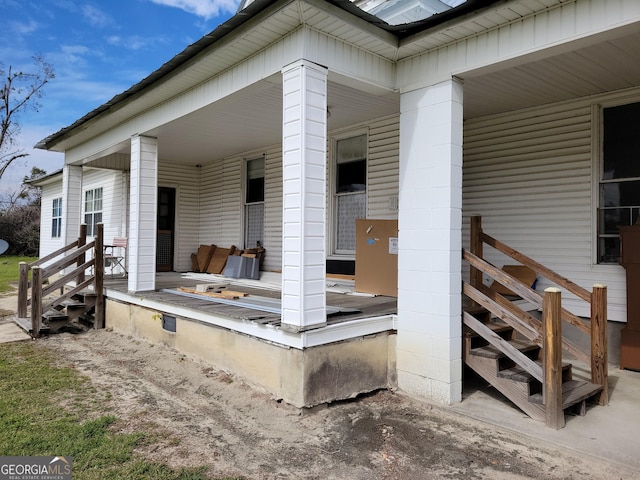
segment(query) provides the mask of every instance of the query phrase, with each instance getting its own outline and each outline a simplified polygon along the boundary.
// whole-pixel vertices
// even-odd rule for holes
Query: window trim
[[[63,197],[58,197],[53,199],[52,200],[51,234],[51,238],[61,238],[62,234],[62,217],[63,213],[62,210],[62,205]],[[59,205],[56,208],[56,203]],[[58,213],[58,215],[55,214]]]
[[[369,174],[369,154],[370,136],[369,127],[345,131],[330,136],[330,143],[328,169],[328,206],[327,210],[329,217],[327,221],[327,229],[328,233],[327,242],[328,259],[343,260],[355,260],[355,251],[337,250],[338,197],[347,195],[364,194],[365,198],[365,217],[368,217],[369,204],[368,203],[369,187],[370,183]],[[365,167],[365,177],[366,185],[364,191],[337,193],[337,175],[338,171],[337,152],[337,144],[341,140],[360,136],[364,134],[366,138]]]
[[[604,164],[604,109],[636,103],[640,103],[640,95],[636,95],[607,99],[591,104],[592,135],[591,133],[592,169],[592,186],[591,190],[592,200],[591,216],[592,220],[591,229],[592,249],[592,267],[600,269],[617,269],[622,268],[618,263],[599,263],[600,221],[599,217],[600,201],[600,187],[603,174]]]
[[[242,243],[245,248],[255,248],[257,245],[247,245],[248,238],[248,222],[249,220],[247,211],[249,206],[263,204],[263,215],[265,211],[266,185],[266,167],[267,161],[266,154],[264,153],[260,155],[251,156],[244,158],[242,177],[243,178],[241,195],[242,193]],[[248,202],[247,199],[248,166],[250,161],[261,160],[263,161],[263,199],[260,201]],[[264,247],[265,222],[263,220],[262,245]]]
[[[84,222],[87,226],[87,236],[93,236],[97,233],[94,228],[99,223],[103,223],[104,201],[104,188],[100,186],[101,187],[89,188],[84,191],[83,200],[83,217]],[[92,191],[94,195],[91,201],[92,203],[92,210],[87,210],[87,194]],[[100,209],[94,209],[96,200],[95,197],[95,192],[99,190],[100,192]],[[96,222],[94,217],[99,213],[100,215],[100,220]],[[92,222],[87,222],[87,215],[91,215]]]

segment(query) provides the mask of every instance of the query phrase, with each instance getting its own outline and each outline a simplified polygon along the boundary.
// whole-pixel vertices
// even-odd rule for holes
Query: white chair
[[[114,270],[118,268],[122,268],[122,275],[127,276],[126,261],[128,242],[128,237],[115,237],[111,245],[104,245],[104,256],[103,254],[105,268],[109,268],[113,277],[114,273]]]

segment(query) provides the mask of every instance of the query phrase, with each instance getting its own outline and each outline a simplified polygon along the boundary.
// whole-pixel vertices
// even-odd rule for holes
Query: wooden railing
[[[22,261],[19,265],[18,308],[18,318],[29,318],[28,307],[32,306],[30,312],[32,335],[36,339],[40,333],[43,313],[61,304],[88,287],[93,286],[93,290],[96,296],[94,319],[94,328],[104,328],[104,305],[103,284],[104,274],[103,249],[103,224],[97,224],[97,234],[93,241],[86,243],[87,226],[83,224],[80,229],[80,233],[77,240],[29,264]],[[63,270],[75,264],[73,271],[62,274]],[[65,291],[65,286],[73,281],[76,285]],[[43,269],[41,265],[53,261]],[[87,260],[87,252],[91,253],[91,258]],[[61,290],[59,295],[53,295],[57,290]],[[61,275],[52,281],[53,275]],[[87,271],[91,271],[92,275],[87,276]],[[29,281],[29,272],[31,272],[31,281]]]
[[[543,384],[543,393],[547,414],[547,423],[553,424],[562,412],[562,348],[591,367],[591,383],[603,386],[597,402],[602,405],[608,403],[608,379],[606,317],[607,308],[606,285],[595,284],[590,292],[541,264],[483,232],[480,216],[473,216],[471,220],[470,252],[463,249],[463,257],[470,265],[470,284],[463,282],[463,293],[476,303],[488,310],[511,326],[530,341],[542,347],[544,359],[542,368],[485,327],[479,326],[477,320],[465,312],[463,322],[490,342]],[[484,243],[490,246],[536,272],[537,276],[542,276],[554,283],[558,288],[552,287],[545,290],[544,297],[518,280],[483,259]],[[518,307],[501,295],[492,290],[483,283],[484,273],[542,311],[542,321]],[[590,325],[586,324],[581,318],[562,308],[560,288],[570,292],[590,304]],[[590,352],[586,353],[562,336],[562,321],[566,321],[590,337]]]

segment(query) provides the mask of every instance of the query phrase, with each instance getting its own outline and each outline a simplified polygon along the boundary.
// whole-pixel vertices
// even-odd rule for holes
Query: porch
[[[397,383],[395,370],[396,298],[353,293],[353,280],[327,278],[327,320],[324,326],[297,332],[289,329],[281,323],[279,273],[262,272],[261,280],[233,279],[220,275],[168,272],[156,274],[156,290],[128,293],[126,278],[105,276],[105,317],[106,327],[120,333],[172,347],[183,353],[238,375],[254,386],[298,407],[306,407],[352,397],[382,388],[394,388]],[[209,285],[211,291],[230,291],[247,295],[236,299],[218,298],[195,292],[198,285]]]

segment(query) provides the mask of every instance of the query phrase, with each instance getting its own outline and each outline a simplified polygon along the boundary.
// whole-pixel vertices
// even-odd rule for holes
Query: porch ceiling
[[[158,148],[160,160],[178,164],[190,165],[205,164],[214,160],[279,144],[282,140],[282,77],[278,75],[262,81],[214,104],[143,134],[158,137]],[[367,121],[373,118],[399,113],[399,94],[374,95],[331,81],[328,86],[328,130],[332,131]],[[130,154],[130,142],[123,142],[118,149],[118,153]],[[96,159],[91,165],[98,166],[102,159]]]
[[[460,75],[464,80],[464,110],[466,119],[540,105],[640,86],[640,26],[632,25],[611,34],[594,36],[541,53],[519,58],[507,63]]]
[[[640,86],[640,29],[636,24],[620,29],[614,34],[595,36],[497,65],[459,74],[464,81],[464,114],[468,119]],[[281,140],[282,106],[282,88],[280,75],[275,75],[221,101],[143,134],[155,136],[159,139],[159,154],[162,161],[188,165],[205,164],[214,160],[279,144]],[[399,112],[399,95],[395,93],[378,93],[347,86],[337,76],[330,76],[328,94],[329,116],[328,129],[332,131]],[[108,152],[129,154],[130,142],[126,141]],[[115,168],[107,157],[93,160],[92,165]]]

